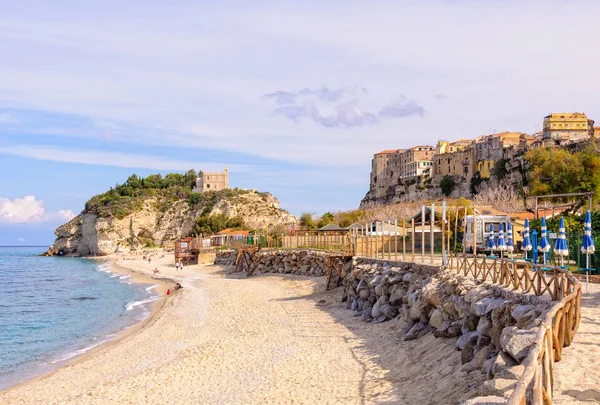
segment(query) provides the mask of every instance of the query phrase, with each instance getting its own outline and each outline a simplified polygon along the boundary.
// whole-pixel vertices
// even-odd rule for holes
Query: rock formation
[[[179,238],[187,236],[197,218],[206,213],[210,215],[223,214],[230,217],[239,216],[243,218],[247,226],[253,229],[296,222],[296,218],[284,210],[279,208],[279,201],[269,193],[261,193],[248,191],[223,197],[213,205],[200,204],[190,205],[187,199],[182,199],[166,205],[156,197],[145,198],[142,204],[133,212],[121,218],[113,216],[103,216],[85,211],[55,230],[56,240],[46,253],[48,255],[84,256],[104,255],[151,245],[163,245]]]

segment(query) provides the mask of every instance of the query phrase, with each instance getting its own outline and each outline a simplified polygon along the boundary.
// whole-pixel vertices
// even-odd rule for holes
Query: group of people
[[[180,270],[183,271],[183,264],[180,262],[176,262],[175,267],[176,265],[176,270]]]

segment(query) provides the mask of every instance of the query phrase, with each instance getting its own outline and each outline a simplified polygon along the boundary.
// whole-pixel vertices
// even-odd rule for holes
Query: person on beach
[[[168,295],[172,294],[171,293],[169,288],[166,293]]]

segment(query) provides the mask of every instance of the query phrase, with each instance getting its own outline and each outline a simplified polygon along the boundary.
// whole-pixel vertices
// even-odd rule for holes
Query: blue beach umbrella
[[[512,225],[509,223],[507,223],[507,237],[506,248],[507,252],[512,253],[514,250],[514,245],[513,236]]]
[[[585,217],[584,224],[584,233],[583,242],[581,248],[581,252],[587,255],[595,253],[594,241],[592,237],[591,228],[591,214],[589,210],[588,210]]]
[[[546,218],[542,216],[541,224],[541,228],[540,241],[538,247],[538,251],[543,253],[543,259],[545,265],[546,263],[546,257],[545,253],[547,253],[552,248],[548,239],[547,232]]]
[[[521,249],[521,250],[525,251],[525,258],[527,258],[527,252],[532,250],[534,248],[533,247],[530,235],[530,228],[528,219],[525,219],[524,225],[523,238]]]
[[[561,267],[563,264],[565,255],[566,257],[569,253],[566,240],[565,228],[564,219],[562,216],[560,220],[558,237],[555,242],[554,250],[555,254],[561,257]]]
[[[589,255],[595,253],[594,241],[592,237],[591,228],[591,214],[589,210],[588,210],[585,217],[584,224],[584,233],[583,242],[581,248],[581,252],[586,255],[586,290],[587,292],[589,281],[589,270],[590,266],[589,261]]]
[[[487,246],[490,251],[496,250],[496,247],[494,237],[494,233],[493,224],[490,224],[490,231],[488,239],[488,243]]]
[[[499,229],[496,249],[500,252],[502,258],[502,252],[507,250],[507,248],[504,236],[503,228],[503,224],[499,224]]]

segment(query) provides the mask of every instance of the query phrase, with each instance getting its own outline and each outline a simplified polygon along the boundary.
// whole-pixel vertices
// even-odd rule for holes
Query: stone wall
[[[224,266],[234,266],[237,256],[237,250],[218,250],[215,255],[214,264]]]
[[[462,371],[469,373],[484,373],[488,379],[477,391],[477,395],[498,397],[505,400],[511,393],[524,368],[520,363],[525,359],[537,334],[541,319],[550,306],[550,300],[530,294],[515,293],[500,287],[478,282],[469,277],[460,276],[453,272],[426,265],[355,258],[352,270],[343,277],[343,299],[348,309],[355,311],[364,321],[376,323],[383,322],[399,316],[405,321],[404,340],[415,340],[430,333],[439,338],[457,338],[456,347],[462,351]]]
[[[537,334],[541,320],[551,305],[549,298],[516,292],[459,275],[452,271],[432,266],[404,262],[362,258],[355,258],[343,266],[340,278],[343,290],[342,302],[366,322],[379,323],[399,317],[404,321],[404,340],[414,340],[431,333],[438,338],[456,338],[456,348],[461,351],[463,373],[483,373],[489,380],[477,388],[476,395],[495,397],[497,401],[505,401],[512,392],[518,378],[522,375],[524,368],[520,363],[526,358]],[[325,275],[327,252],[295,250],[291,251],[261,251],[255,255],[251,268],[257,273],[280,273],[313,276]],[[235,262],[235,252],[218,252],[215,263],[220,264]],[[475,398],[468,404],[484,403]]]

